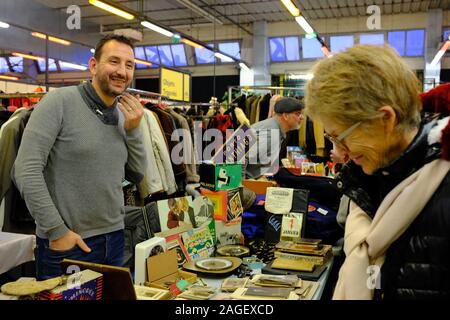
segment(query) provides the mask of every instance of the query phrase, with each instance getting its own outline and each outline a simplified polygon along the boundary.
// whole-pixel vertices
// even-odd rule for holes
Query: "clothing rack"
[[[232,94],[233,90],[241,90],[239,91],[246,90],[251,90],[256,91],[260,90],[269,91],[275,91],[275,94],[278,94],[280,90],[281,91],[298,91],[303,89],[303,87],[286,87],[266,86],[261,86],[257,85],[259,86],[228,86],[228,105],[231,106],[232,102]]]

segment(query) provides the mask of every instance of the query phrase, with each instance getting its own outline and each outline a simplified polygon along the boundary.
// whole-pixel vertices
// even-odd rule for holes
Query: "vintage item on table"
[[[217,246],[232,245],[236,245],[243,242],[243,237],[241,229],[242,223],[242,217],[238,218],[228,222],[220,220],[215,220],[216,244]]]
[[[225,246],[218,247],[216,250],[216,254],[223,256],[244,257],[249,255],[250,254],[250,250],[248,247],[240,245],[223,245]]]
[[[238,288],[231,296],[232,298],[240,300],[298,300],[299,296],[291,289],[283,288],[272,288],[254,287],[249,288]]]
[[[315,255],[320,256],[326,256],[332,249],[332,245],[312,244],[306,244],[298,243],[287,241],[281,241],[275,246],[277,250],[284,252],[303,254]]]
[[[108,265],[82,261],[69,259],[64,259],[60,264],[62,272],[70,273],[74,270],[93,270],[103,275],[103,300],[136,300],[136,296],[132,276],[129,268]],[[71,275],[69,275],[70,280]]]
[[[228,190],[236,188],[240,186],[242,181],[242,164],[238,163],[201,163],[199,166],[200,183],[201,187],[214,191]]]
[[[226,274],[230,273],[236,270],[242,264],[242,260],[240,258],[234,257],[221,257],[221,259],[223,259],[227,260],[231,262],[231,266],[227,268],[223,269],[216,270],[206,269],[202,267],[199,267],[196,261],[191,261],[183,265],[183,269],[185,269],[189,271],[204,274],[209,274],[213,275]]]
[[[318,266],[315,267],[313,272],[299,271],[294,270],[282,269],[272,268],[273,261],[269,263],[261,270],[263,274],[286,275],[296,275],[303,280],[317,281],[328,267],[328,265]]]
[[[177,299],[196,300],[208,300],[212,298],[215,294],[216,292],[216,288],[211,287],[207,286],[199,286],[193,285],[188,288],[188,289],[177,296]]]
[[[251,241],[247,244],[250,249],[252,255],[256,255],[258,259],[262,260],[262,262],[267,263],[271,262],[274,258],[275,248],[275,243],[266,241],[266,240],[261,239],[257,239]]]
[[[232,277],[234,278],[226,278],[222,283],[221,287],[221,291],[226,292],[233,292],[237,289],[240,288],[244,288],[246,287],[248,283],[250,278],[248,277],[240,278],[236,278]]]
[[[215,231],[215,221],[211,219],[210,223],[199,228],[191,229],[181,234],[182,241],[190,260],[195,260],[203,258],[208,258],[214,253],[216,236]]]
[[[167,300],[171,298],[171,293],[167,290],[155,288],[145,286],[141,286],[135,285],[135,289],[137,298],[137,300]]]
[[[66,283],[49,290],[42,291],[38,295],[39,300],[102,300],[103,284],[103,274],[87,269],[70,276],[75,278],[70,282],[70,277]]]
[[[227,220],[230,221],[240,217],[243,213],[243,209],[239,191],[238,193],[237,191],[230,199],[228,203],[228,213]]]
[[[256,275],[251,279],[251,283],[256,286],[275,287],[283,287],[294,288],[302,286],[302,279],[298,278],[298,276],[294,275],[269,275],[259,274],[261,275]]]
[[[56,287],[63,284],[68,279],[64,277],[57,277],[42,281],[38,281],[34,278],[23,280],[19,280],[12,282],[7,283],[1,286],[1,292],[7,295],[20,296],[26,296],[38,294],[41,291],[54,289]]]
[[[205,259],[197,260],[195,264],[199,268],[211,271],[216,271],[226,269],[232,266],[232,262],[226,259],[218,258],[209,258]]]
[[[136,245],[135,250],[135,284],[140,285],[144,284],[146,280],[146,262],[148,257],[156,255],[161,253],[167,250],[167,245],[165,239],[160,237],[154,237],[150,239],[140,243]]]
[[[192,207],[189,208],[189,215],[191,219],[191,222],[194,228],[197,228],[202,226],[210,221],[214,219],[214,205],[210,199],[206,196],[202,196],[194,199],[192,203]]]
[[[164,289],[170,289],[174,284],[176,287],[179,282],[183,281],[183,287],[187,284],[193,284],[197,279],[196,274],[188,272],[178,269],[177,256],[177,252],[173,249],[168,251],[148,258],[147,263],[148,281],[144,284],[149,286]]]
[[[192,201],[192,196],[186,196],[184,197],[174,198],[163,200],[157,201],[158,212],[159,220],[161,228],[161,233],[164,233],[164,237],[175,233],[179,233],[187,230],[193,228],[193,225],[191,221],[190,212],[193,216]]]
[[[178,268],[182,268],[183,264],[189,261],[190,261],[190,256],[189,256],[185,247],[182,241],[181,236],[180,234],[175,234],[175,235],[167,237],[166,239],[167,245],[168,250],[175,250],[177,253],[177,258]]]
[[[276,187],[277,185],[278,184],[274,181],[264,180],[258,179],[260,180],[250,179],[244,179],[241,184],[257,194],[258,195],[265,195],[268,187]]]
[[[299,260],[295,260],[283,258],[276,258],[273,262],[271,266],[272,268],[279,269],[295,270],[300,271],[304,271],[311,272],[314,270],[315,266],[314,262],[310,262]]]
[[[303,287],[294,290],[294,293],[298,295],[300,300],[312,300],[314,296],[320,285],[320,283],[315,281],[303,281],[302,286]]]
[[[286,214],[291,211],[294,191],[294,189],[288,188],[269,187],[267,188],[265,204],[265,210],[273,214]]]
[[[300,239],[304,233],[305,224],[304,221],[304,213],[296,213],[292,212],[283,216],[282,219],[281,233],[280,236],[280,240],[285,241],[296,241]]]
[[[240,212],[240,208],[242,208],[243,190],[242,186],[234,189],[219,191],[213,191],[203,188],[200,189],[201,194],[209,199],[213,203],[214,207],[214,219],[217,220],[229,221],[228,217],[233,217]],[[229,205],[231,199],[234,199],[234,213],[231,212],[231,208]],[[239,193],[239,197],[235,196]]]
[[[262,269],[265,265],[266,264],[255,255],[254,255],[250,257],[244,257],[243,260],[243,265],[249,266],[247,267],[251,270],[253,270]]]
[[[332,252],[330,250],[329,253],[324,256],[309,255],[290,253],[278,251],[276,251],[275,254],[275,258],[281,258],[293,260],[303,261],[313,263],[317,266],[321,266],[327,263],[333,256]]]

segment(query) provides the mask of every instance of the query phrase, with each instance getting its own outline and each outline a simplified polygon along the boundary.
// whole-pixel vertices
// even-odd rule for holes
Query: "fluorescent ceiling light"
[[[20,79],[17,77],[2,75],[0,75],[0,79],[7,80],[11,80],[16,81]]]
[[[76,64],[62,61],[59,61],[59,63],[61,67],[70,68],[72,69],[84,71],[87,70],[87,67],[83,65]]]
[[[16,56],[29,59],[38,61],[45,60],[43,57],[41,57],[30,55],[14,52],[11,54],[14,56]]]
[[[129,20],[133,20],[135,16],[134,15],[127,12],[111,5],[105,2],[97,0],[89,0],[90,4],[109,12],[126,19]]]
[[[205,47],[197,43],[185,38],[184,37],[181,41],[186,44],[195,48],[200,49],[204,49]]]
[[[135,63],[138,64],[149,66],[152,66],[152,63],[144,60],[138,59],[135,58]]]
[[[95,49],[93,47],[92,49],[91,47],[90,52],[94,54],[95,53]]]
[[[292,15],[295,17],[299,16],[300,15],[300,11],[291,0],[281,0],[281,1],[291,14]]]
[[[306,20],[303,16],[299,16],[295,18],[296,21],[301,27],[305,32],[307,34],[315,33],[314,32],[314,30],[311,26]]]
[[[164,35],[168,37],[172,37],[174,34],[170,31],[160,27],[154,24],[147,21],[142,21],[141,24],[142,25],[147,28],[154,31]]]
[[[0,28],[8,28],[11,26],[9,24],[4,22],[0,21]]]
[[[313,78],[315,76],[311,73],[307,73],[309,74],[293,74],[289,75],[289,79],[294,79],[305,80],[309,80]]]
[[[448,49],[450,45],[450,40],[448,41],[445,42],[445,43],[440,50],[439,50],[434,58],[430,64],[431,66],[435,66],[441,59]]]
[[[67,46],[71,44],[71,42],[66,40],[61,39],[56,37],[50,36],[48,36],[48,40],[53,42],[65,45],[67,45]],[[31,32],[32,36],[40,38],[45,40],[47,37],[47,35],[37,32]]]
[[[214,56],[222,60],[222,62],[232,62],[235,60],[219,52],[215,52]]]
[[[190,9],[195,12],[201,16],[205,17],[208,20],[214,23],[214,22],[219,24],[223,26],[223,22],[218,19],[200,7],[188,0],[178,0],[176,1],[182,4],[186,7]]]
[[[245,63],[241,62],[240,61],[239,65],[241,68],[242,69],[246,71],[249,71],[250,69]]]

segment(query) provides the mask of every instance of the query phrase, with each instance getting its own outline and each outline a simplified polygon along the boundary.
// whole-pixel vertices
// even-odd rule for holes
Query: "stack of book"
[[[322,266],[328,262],[332,256],[332,246],[330,245],[321,244],[321,240],[317,239],[301,239],[297,242],[285,241],[281,241],[276,245],[275,258],[272,268],[280,268],[303,271],[308,271],[312,272],[314,268]]]

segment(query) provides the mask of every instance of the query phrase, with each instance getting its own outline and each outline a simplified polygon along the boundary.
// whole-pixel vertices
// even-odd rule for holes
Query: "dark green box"
[[[242,180],[242,164],[226,164],[228,163],[221,164],[201,163],[199,167],[200,179],[200,185],[205,188],[215,191],[228,190],[236,188],[241,186]]]

